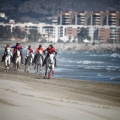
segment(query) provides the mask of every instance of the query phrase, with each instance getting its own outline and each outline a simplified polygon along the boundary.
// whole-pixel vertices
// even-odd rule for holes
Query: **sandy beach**
[[[120,84],[108,83],[101,83],[89,81],[79,80],[70,80],[58,78],[47,79],[43,79],[43,76],[30,73],[24,73],[24,65],[21,65],[21,69],[19,71],[15,71],[12,69],[12,65],[11,64],[11,68],[8,73],[5,73],[4,70],[3,62],[0,62],[0,120],[119,120],[120,118]]]

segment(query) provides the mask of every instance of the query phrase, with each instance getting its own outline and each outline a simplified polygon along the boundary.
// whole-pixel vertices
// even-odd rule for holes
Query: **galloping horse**
[[[10,65],[12,53],[11,54],[10,48],[6,48],[6,52],[4,62],[5,68],[5,72],[9,72],[8,71]]]
[[[14,70],[18,70],[20,66],[21,61],[21,57],[20,52],[18,49],[16,52],[15,58],[13,62],[14,66],[13,64],[14,68]]]
[[[36,57],[35,63],[35,67],[34,68],[36,73],[39,74],[41,73],[43,61],[43,54],[41,50],[40,49]]]
[[[26,57],[27,57],[25,61],[25,72],[29,73],[27,72],[29,72],[29,68],[32,63],[34,58],[34,54],[33,53],[29,53]]]
[[[54,75],[54,62],[56,62],[54,60],[55,55],[54,54],[50,54],[49,57],[47,58],[47,60],[46,60],[46,65],[45,65],[45,79],[46,77],[49,79],[51,78],[51,74]],[[47,77],[48,76],[48,77]]]

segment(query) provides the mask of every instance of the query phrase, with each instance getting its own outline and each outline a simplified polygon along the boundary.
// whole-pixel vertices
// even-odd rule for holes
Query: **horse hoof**
[[[49,75],[51,74],[48,74],[48,78],[49,80],[51,76]]]
[[[46,77],[46,76],[42,78],[44,79],[48,78]]]

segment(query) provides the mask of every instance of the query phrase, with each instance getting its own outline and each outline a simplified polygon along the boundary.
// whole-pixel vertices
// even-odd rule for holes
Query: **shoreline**
[[[27,45],[31,45],[34,50],[41,44],[45,49],[51,44],[53,44],[53,45],[56,49],[58,51],[70,51],[68,50],[75,51],[86,51],[90,52],[88,51],[99,52],[116,52],[120,53],[120,44],[97,44],[93,45],[90,43],[91,44],[80,43],[82,44],[74,43],[48,43],[32,42],[23,42],[25,43],[21,43],[24,49],[25,47],[25,49],[29,46]],[[0,42],[0,48],[1,50],[5,48],[4,47],[8,44],[12,45],[11,46],[16,44],[15,40],[14,42],[7,41],[9,42]]]
[[[37,120],[41,119],[44,120],[74,120],[72,119],[79,120],[109,120],[119,120],[120,116],[119,111],[120,113],[120,84],[108,83],[101,83],[97,82],[80,80],[80,81],[68,79],[57,78],[47,79],[43,79],[43,76],[30,73],[24,73],[24,67],[25,66],[21,65],[21,69],[18,71],[14,71],[11,66],[10,72],[6,73],[4,71],[3,63],[4,62],[0,63],[0,107],[1,107],[0,111],[0,115],[2,120],[22,120],[28,120],[32,119]]]

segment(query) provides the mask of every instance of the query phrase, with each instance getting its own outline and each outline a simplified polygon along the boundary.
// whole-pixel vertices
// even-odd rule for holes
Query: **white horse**
[[[30,65],[32,65],[33,60],[34,58],[34,54],[32,53],[30,53],[26,55],[25,64],[25,72],[29,73]]]
[[[10,66],[12,53],[11,54],[10,48],[6,48],[6,52],[4,62],[5,68],[5,72],[8,72],[9,66]]]
[[[45,78],[46,78],[50,79],[52,74],[53,77],[54,73],[54,66],[55,60],[54,59],[55,55],[54,54],[50,54],[46,61],[45,70]]]
[[[35,73],[40,74],[42,70],[43,58],[43,53],[40,49],[36,57],[35,64],[35,68],[34,66],[35,72]]]
[[[18,70],[20,68],[21,58],[20,52],[21,51],[17,50],[13,64],[14,64],[13,67],[14,65],[14,70]]]

